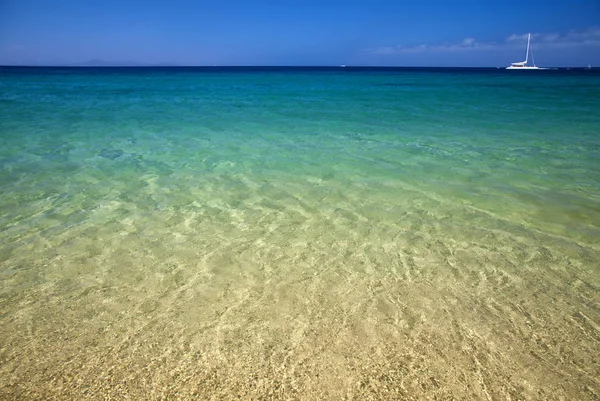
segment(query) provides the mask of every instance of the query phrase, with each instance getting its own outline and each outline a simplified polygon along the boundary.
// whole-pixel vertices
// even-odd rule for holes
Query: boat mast
[[[529,52],[530,48],[530,35],[531,35],[529,32],[528,36],[528,40],[526,56],[525,65],[527,65]]]

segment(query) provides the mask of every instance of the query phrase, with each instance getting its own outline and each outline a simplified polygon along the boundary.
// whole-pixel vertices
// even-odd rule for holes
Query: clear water
[[[10,397],[245,397],[309,398],[338,397],[589,398],[600,397],[600,77],[593,71],[518,72],[498,70],[214,68],[196,69],[4,68],[0,72],[0,394]]]

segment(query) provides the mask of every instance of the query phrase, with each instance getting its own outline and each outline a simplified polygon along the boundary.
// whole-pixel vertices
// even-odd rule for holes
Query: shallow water
[[[490,70],[220,69],[0,69],[0,394],[7,398],[201,397],[230,398],[323,398],[594,399],[600,396],[600,127],[600,76],[593,73],[555,71],[530,75]]]

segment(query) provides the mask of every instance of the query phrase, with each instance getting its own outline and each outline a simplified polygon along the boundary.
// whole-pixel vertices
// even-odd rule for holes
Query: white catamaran
[[[535,62],[533,57],[533,53],[530,49],[530,41],[531,35],[529,32],[528,36],[526,56],[526,60],[521,62],[517,62],[511,63],[512,64],[505,69],[518,70],[535,70],[544,69],[539,67],[535,66]],[[534,65],[527,65],[528,63],[529,57],[530,52],[531,52],[532,64]]]

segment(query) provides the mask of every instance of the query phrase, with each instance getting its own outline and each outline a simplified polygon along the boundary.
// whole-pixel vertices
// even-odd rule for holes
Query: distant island
[[[177,67],[180,65],[173,63],[159,63],[155,64],[149,63],[143,63],[131,61],[108,61],[97,59],[92,59],[87,61],[76,63],[68,64],[68,66],[81,67]]]

